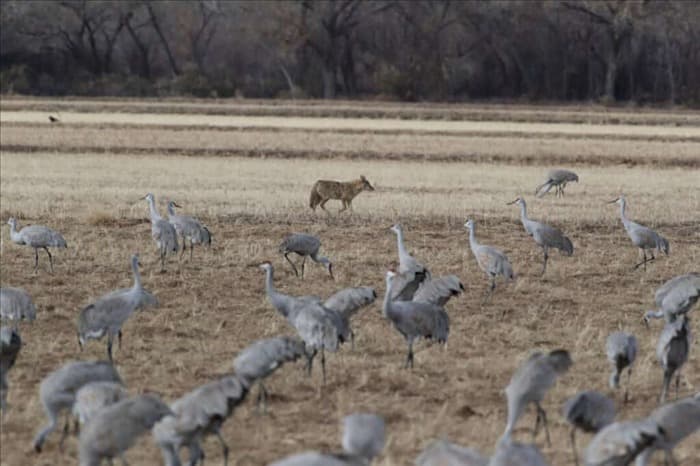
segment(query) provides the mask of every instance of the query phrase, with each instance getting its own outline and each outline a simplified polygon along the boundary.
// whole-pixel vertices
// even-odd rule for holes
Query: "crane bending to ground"
[[[643,260],[634,266],[634,270],[643,265],[645,271],[647,262],[655,261],[654,250],[668,255],[670,251],[669,242],[655,231],[647,227],[629,220],[626,215],[626,201],[623,195],[616,199],[608,203],[611,204],[616,203],[620,205],[620,214],[623,225],[632,242],[641,252],[643,256]],[[651,258],[647,259],[647,250],[651,250]]]
[[[688,274],[677,276],[669,280],[656,290],[655,297],[655,303],[658,310],[651,310],[646,313],[644,317],[644,321],[647,325],[650,318],[665,318],[666,322],[673,322],[678,316],[689,312],[700,298],[700,273],[693,272]]]
[[[659,403],[664,404],[673,375],[676,374],[676,396],[678,396],[681,369],[687,361],[692,341],[688,316],[681,316],[673,322],[667,323],[662,331],[658,341],[656,351],[658,359],[664,371],[663,378],[663,385]]]
[[[292,267],[296,276],[299,277],[299,273],[294,263],[289,259],[288,254],[293,253],[302,256],[301,271],[302,280],[304,276],[304,270],[306,258],[309,257],[315,262],[324,266],[327,270],[331,278],[334,279],[332,268],[332,263],[327,257],[319,256],[319,250],[321,245],[321,241],[317,236],[301,233],[297,233],[286,236],[279,247],[279,251],[289,263]]]
[[[536,188],[535,193],[536,197],[541,197],[545,194],[550,191],[552,187],[557,187],[555,192],[557,197],[564,197],[564,189],[568,182],[578,182],[579,178],[577,174],[571,171],[563,169],[553,169],[548,172],[546,181],[541,185]]]
[[[49,257],[51,274],[53,272],[53,265],[52,256],[49,250],[50,247],[59,248],[67,248],[67,243],[61,234],[47,227],[39,225],[29,225],[17,231],[18,226],[15,218],[11,218],[7,221],[10,228],[10,237],[13,243],[29,246],[35,250],[35,261],[34,272],[36,273],[38,269],[38,249],[44,249]]]
[[[606,426],[613,422],[616,414],[614,403],[611,399],[598,392],[592,391],[583,391],[568,399],[563,406],[563,414],[568,423],[571,425],[570,438],[573,454],[576,466],[578,466],[578,455],[576,447],[575,436],[576,430],[580,429],[585,432],[596,433]]]
[[[633,365],[636,357],[638,347],[636,338],[634,335],[624,332],[614,332],[608,336],[606,343],[606,351],[607,359],[613,367],[613,371],[610,376],[609,382],[610,388],[619,388],[620,378],[625,368],[627,368],[627,383],[625,387],[624,400],[625,405],[628,401],[628,393]]]
[[[543,250],[544,258],[542,274],[546,272],[547,263],[549,256],[548,252],[550,248],[555,248],[560,250],[565,256],[571,256],[574,251],[572,241],[559,230],[548,225],[529,219],[527,215],[527,207],[526,202],[523,198],[519,197],[507,205],[517,204],[520,208],[521,214],[521,221],[525,230]]]

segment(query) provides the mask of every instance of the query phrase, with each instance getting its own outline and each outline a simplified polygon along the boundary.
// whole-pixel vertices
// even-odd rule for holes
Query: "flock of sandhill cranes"
[[[139,309],[159,305],[158,299],[142,286],[138,256],[131,257],[133,287],[111,291],[83,308],[78,315],[77,335],[80,348],[89,340],[107,338],[108,361],[71,361],[44,378],[38,392],[49,422],[35,436],[33,448],[40,452],[48,435],[57,428],[61,414],[66,414],[60,447],[70,432],[69,422],[72,417],[79,436],[80,465],[91,466],[120,456],[144,433],[151,431],[167,466],[181,465],[180,450],[189,450],[189,465],[202,464],[205,456],[200,442],[209,434],[218,438],[226,465],[230,450],[219,429],[256,383],[258,387],[257,408],[265,413],[268,393],[263,380],[288,362],[303,358],[310,376],[315,357],[320,354],[323,383],[326,379],[326,352],[336,352],[345,341],[355,342],[350,322],[353,315],[376,300],[376,290],[367,286],[343,289],[326,299],[316,296],[293,296],[281,293],[275,287],[273,263],[261,263],[267,300],[297,333],[296,337],[282,336],[255,341],[234,358],[232,374],[200,386],[169,405],[153,395],[130,396],[112,362],[115,336],[121,348],[123,324]],[[665,325],[658,340],[657,357],[664,371],[660,407],[643,420],[616,422],[614,401],[596,391],[582,391],[565,402],[562,413],[571,426],[571,444],[576,465],[579,460],[574,438],[576,429],[596,434],[582,455],[587,466],[626,465],[637,459],[637,466],[646,465],[655,449],[664,450],[670,459],[673,446],[700,428],[700,394],[665,405],[668,390],[675,374],[677,398],[680,369],[687,360],[691,342],[688,313],[700,297],[700,273],[677,276],[658,289],[655,296],[657,309],[644,314],[645,324],[652,318],[665,318]],[[543,428],[549,445],[550,437],[547,415],[542,403],[548,391],[574,364],[569,351],[558,349],[547,353],[535,352],[519,366],[505,390],[508,415],[504,434],[490,460],[472,449],[442,440],[431,443],[416,460],[418,466],[471,465],[502,465],[541,466],[547,463],[535,445],[520,443],[512,439],[516,426],[529,404],[537,408],[533,437]],[[451,329],[446,304],[465,289],[455,274],[434,278],[428,268],[408,252],[401,224],[390,227],[397,239],[398,267],[388,269],[381,313],[407,341],[406,368],[414,367],[413,344],[420,338],[446,343]],[[382,451],[385,441],[384,419],[374,414],[357,413],[344,418],[343,453],[330,454],[306,452],[273,463],[278,466],[313,465],[327,466],[368,464]],[[168,202],[168,220],[159,215],[153,194],[142,197],[149,203],[152,237],[158,248],[162,271],[165,267],[167,255],[190,246],[190,258],[195,244],[211,244],[211,232],[195,218],[175,215],[176,202]],[[0,379],[2,410],[6,411],[7,373],[15,363],[22,344],[17,325],[20,320],[34,321],[37,311],[25,290],[6,287],[1,290],[1,317],[14,321],[14,328],[1,328]],[[277,250],[303,280],[306,258],[324,266],[333,280],[332,260],[320,255],[321,241],[314,235],[297,233],[285,237]],[[624,399],[627,404],[630,378],[638,347],[635,336],[619,331],[608,336],[605,351],[612,368],[610,387],[619,388],[621,375],[627,370]],[[485,299],[491,298],[498,276],[515,280],[512,264],[501,250],[477,242],[474,221],[468,218],[465,224],[474,257],[491,282]],[[525,199],[519,197],[510,203],[519,206],[522,225],[543,251],[543,275],[546,271],[550,248],[559,249],[564,255],[573,255],[573,243],[560,230],[528,218]],[[17,231],[16,219],[9,219],[11,241],[35,249],[35,274],[38,267],[38,249],[46,250],[53,271],[50,247],[67,247],[62,235],[44,226],[29,226]],[[622,222],[634,245],[640,249],[644,258],[635,268],[655,259],[646,255],[649,249],[669,253],[669,242],[653,230],[626,219],[624,197],[619,198]],[[555,169],[535,192],[539,196],[556,187],[557,196],[563,196],[566,183],[579,180],[576,173]],[[302,256],[301,275],[288,255]]]

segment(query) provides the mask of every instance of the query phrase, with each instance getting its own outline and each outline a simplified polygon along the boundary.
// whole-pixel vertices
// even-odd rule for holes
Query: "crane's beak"
[[[617,198],[611,201],[607,202],[607,204],[613,204],[617,202],[618,202],[619,198]]]
[[[182,206],[177,203],[173,201],[173,206],[178,208],[182,208]]]
[[[516,199],[512,201],[507,203],[506,205],[512,205],[518,202],[519,200],[519,198]]]

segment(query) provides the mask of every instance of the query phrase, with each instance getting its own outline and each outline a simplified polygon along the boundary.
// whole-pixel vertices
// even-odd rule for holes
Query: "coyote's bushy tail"
[[[309,201],[309,205],[312,210],[316,210],[315,209],[322,200],[322,198],[319,194],[317,189],[319,182],[317,181],[313,186],[311,192]]]

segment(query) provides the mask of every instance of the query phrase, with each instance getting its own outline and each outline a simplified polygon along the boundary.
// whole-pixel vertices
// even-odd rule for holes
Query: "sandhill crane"
[[[620,205],[620,215],[624,227],[633,244],[639,249],[643,256],[643,260],[634,266],[634,270],[643,265],[646,271],[646,263],[655,260],[654,249],[667,255],[669,254],[670,250],[669,242],[663,237],[653,230],[647,227],[629,220],[626,215],[626,201],[623,195],[608,203],[611,204],[616,203]],[[651,250],[651,258],[647,260],[647,250]]]
[[[242,350],[235,358],[233,362],[234,371],[237,375],[242,376],[253,382],[259,381],[260,389],[257,400],[258,408],[262,407],[262,411],[265,412],[268,393],[263,383],[264,379],[275,371],[286,362],[294,361],[305,355],[305,347],[303,342],[294,338],[284,336],[259,340]]]
[[[38,271],[38,250],[41,249],[45,250],[50,260],[50,268],[52,274],[53,272],[53,265],[52,256],[49,250],[50,247],[59,248],[67,248],[67,243],[61,234],[47,227],[39,225],[29,225],[17,231],[18,225],[15,218],[11,218],[7,221],[10,228],[10,238],[14,243],[28,246],[34,249],[35,253],[35,261],[34,272]]]
[[[69,419],[77,391],[87,383],[98,381],[109,381],[121,383],[121,378],[111,363],[103,361],[71,361],[46,376],[41,383],[39,393],[44,410],[49,419],[49,423],[34,437],[33,446],[36,452],[40,452],[47,436],[56,428],[58,417],[62,411],[67,411],[63,432],[59,445],[61,449],[64,440],[68,433]]]
[[[536,197],[541,197],[548,192],[549,192],[552,187],[557,187],[555,192],[557,197],[564,197],[564,189],[568,182],[578,182],[579,178],[577,174],[571,171],[563,169],[554,169],[548,172],[545,182],[536,188],[535,193]]]
[[[648,324],[649,319],[665,317],[667,322],[671,322],[675,320],[678,315],[684,314],[690,311],[700,298],[700,273],[693,273],[677,276],[669,280],[656,291],[655,295],[656,311],[651,310],[646,313],[644,317],[644,322]]]
[[[673,375],[676,374],[676,397],[678,395],[680,380],[680,370],[687,360],[691,344],[691,333],[687,316],[681,316],[673,322],[667,323],[662,331],[657,344],[656,355],[664,371],[662,392],[660,398],[660,404],[665,402],[667,392]]]
[[[666,464],[679,464],[673,459],[672,450],[677,444],[700,429],[700,393],[698,395],[673,402],[661,406],[651,413],[649,420],[655,422],[664,434],[657,437],[654,442],[637,457],[636,466],[646,466],[655,450],[664,450],[666,455]]]
[[[496,450],[488,463],[488,466],[548,466],[539,449],[533,444],[524,444],[512,441],[509,437],[498,442]]]
[[[123,325],[133,312],[138,309],[158,305],[158,299],[143,288],[138,268],[140,264],[138,255],[134,254],[131,259],[131,264],[134,280],[132,288],[121,289],[108,293],[81,310],[78,319],[78,341],[81,348],[90,339],[100,339],[107,335],[107,351],[110,362],[112,359],[112,346],[114,337],[117,336],[120,349],[121,347],[122,333],[121,329]]]
[[[265,285],[267,297],[278,312],[285,317],[291,326],[295,328],[299,336],[305,342],[307,357],[307,368],[309,375],[311,375],[313,359],[320,350],[323,379],[324,383],[326,379],[325,360],[325,351],[337,352],[339,343],[338,330],[333,316],[329,315],[330,311],[326,309],[317,301],[294,298],[276,291],[273,284],[273,265],[269,262],[264,262],[259,267],[266,272]]]
[[[415,461],[415,466],[487,466],[489,460],[474,449],[458,445],[442,439],[431,442],[420,454]]]
[[[168,253],[176,253],[179,248],[177,237],[177,233],[174,226],[169,222],[163,219],[156,208],[154,194],[148,193],[140,200],[144,199],[148,201],[151,220],[151,230],[152,236],[158,247],[161,264],[161,271],[165,271],[165,260]]]
[[[661,434],[658,426],[651,420],[616,422],[603,428],[596,434],[587,447],[584,453],[584,466],[627,466]]]
[[[79,450],[80,466],[99,466],[104,458],[110,461],[116,457],[120,457],[125,465],[124,452],[133,445],[140,436],[149,431],[155,423],[165,416],[173,414],[170,408],[157,397],[153,395],[147,394],[132,397],[124,400],[100,410],[81,432],[79,440]]]
[[[464,225],[469,232],[469,239],[470,247],[475,257],[480,268],[488,275],[491,280],[491,284],[487,295],[485,299],[488,299],[496,288],[496,277],[500,275],[511,281],[515,279],[515,275],[508,259],[503,252],[493,247],[479,244],[475,237],[475,225],[473,220],[467,219]]]
[[[321,244],[320,239],[316,236],[303,233],[294,233],[285,237],[279,247],[279,251],[289,263],[292,267],[296,276],[299,277],[299,273],[295,265],[290,259],[288,255],[292,253],[302,256],[301,271],[302,280],[304,276],[304,270],[306,258],[309,257],[315,262],[323,265],[327,270],[331,278],[334,279],[332,271],[332,263],[327,257],[319,256],[319,251]]]
[[[431,275],[428,269],[414,258],[408,251],[405,246],[403,229],[400,224],[395,224],[389,229],[397,235],[397,242],[399,261],[398,273],[395,279],[392,299],[402,301],[410,301],[423,281],[431,279]]]
[[[376,291],[372,287],[362,286],[343,289],[337,292],[330,297],[323,303],[323,307],[337,314],[342,329],[346,329],[354,350],[354,333],[350,325],[350,318],[361,309],[373,303],[377,297]],[[347,339],[344,333],[340,332],[343,339]]]
[[[7,407],[6,399],[9,386],[7,379],[7,375],[9,371],[14,365],[21,349],[22,345],[22,341],[20,336],[14,328],[2,327],[0,329],[0,411],[6,411]]]
[[[79,424],[84,425],[98,412],[104,408],[129,397],[128,392],[121,382],[107,381],[98,381],[96,382],[91,382],[83,386],[77,391],[74,404],[72,410],[73,415]]]
[[[386,275],[386,290],[382,310],[384,317],[392,322],[397,331],[405,338],[408,346],[407,358],[404,367],[413,368],[414,357],[413,346],[415,340],[422,337],[442,343],[446,343],[449,333],[449,318],[443,307],[434,304],[411,301],[392,301],[393,283],[396,272],[390,269]]]
[[[560,250],[563,255],[571,256],[574,250],[572,242],[559,230],[545,224],[529,219],[527,215],[527,207],[526,202],[523,198],[519,197],[507,205],[518,204],[521,211],[521,221],[528,235],[532,236],[535,241],[543,250],[544,258],[542,274],[546,273],[546,268],[549,255],[548,255],[549,248],[555,248]]]
[[[20,320],[25,320],[30,322],[36,319],[36,309],[29,294],[24,289],[8,287],[0,288],[0,319],[12,321],[15,329],[17,329]]]
[[[580,429],[585,432],[596,433],[603,428],[613,422],[616,414],[614,403],[611,399],[598,392],[592,391],[583,391],[570,398],[564,403],[563,410],[564,417],[571,426],[570,437],[572,449],[576,466],[579,465],[575,439],[576,428]]]
[[[637,341],[634,335],[624,332],[614,332],[608,336],[606,343],[606,351],[607,359],[613,367],[613,371],[610,376],[609,381],[610,388],[618,388],[622,373],[627,367],[628,380],[625,388],[624,399],[624,403],[628,403],[628,394],[633,364],[636,358],[637,348]]]
[[[182,239],[182,248],[181,259],[184,254],[186,249],[186,245],[189,239],[190,247],[190,260],[192,260],[194,244],[211,245],[211,235],[207,227],[203,225],[197,220],[189,216],[176,215],[174,208],[178,208],[182,207],[173,201],[169,201],[167,209],[168,215],[168,219]]]
[[[206,384],[197,388],[171,404],[172,413],[164,418],[153,427],[153,434],[161,450],[166,466],[180,466],[179,450],[183,447],[187,447],[190,455],[189,465],[203,464],[204,456],[200,443],[207,435],[215,435],[221,444],[224,461],[224,466],[228,464],[229,448],[222,436],[220,430],[226,419],[230,417],[236,407],[244,401],[248,393],[251,381],[238,375],[230,375]]]
[[[541,422],[544,427],[548,444],[551,445],[546,414],[540,403],[547,392],[554,384],[559,377],[566,373],[573,363],[568,351],[559,349],[546,354],[535,352],[517,369],[505,391],[508,404],[508,422],[502,439],[509,439],[518,420],[527,406],[531,403],[535,403],[537,410],[537,416],[533,434],[533,440],[536,436]]]
[[[384,447],[385,439],[385,424],[382,418],[373,414],[357,413],[344,417],[343,422],[343,436],[342,441],[343,453],[327,454],[311,451],[293,455],[270,464],[269,466],[308,466],[312,465],[335,466],[342,466],[369,465],[375,457],[379,455]]]

